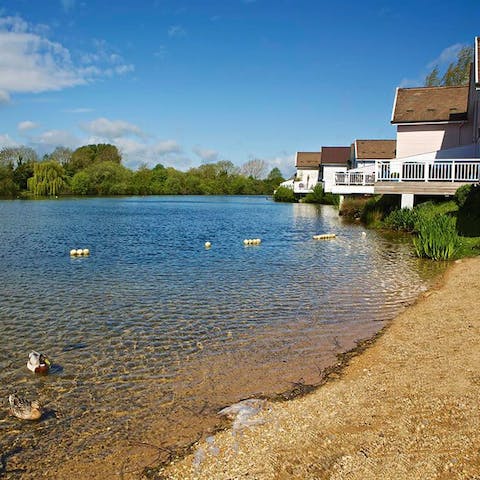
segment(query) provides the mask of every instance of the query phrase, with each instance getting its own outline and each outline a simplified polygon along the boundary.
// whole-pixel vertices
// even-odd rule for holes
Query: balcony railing
[[[360,186],[373,185],[375,181],[375,177],[374,173],[356,172],[339,172],[335,174],[335,184],[345,186]]]
[[[380,161],[376,162],[376,175],[377,181],[396,181],[453,182],[475,183],[480,181],[480,161],[461,159],[463,160],[454,160],[422,162],[406,161]]]

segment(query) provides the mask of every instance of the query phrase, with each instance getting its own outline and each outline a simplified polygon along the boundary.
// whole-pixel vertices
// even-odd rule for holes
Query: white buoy
[[[332,233],[330,234],[326,234],[314,235],[313,238],[315,240],[321,240],[332,239],[336,237],[336,235]]]
[[[211,247],[211,242],[207,241],[206,243],[205,241],[205,248],[207,248],[207,249]]]
[[[88,256],[90,253],[89,249],[83,249],[83,254],[84,256]]]
[[[249,244],[249,240],[248,239],[244,239],[243,242],[244,245],[248,245]]]
[[[83,255],[83,249],[77,249],[77,255]]]
[[[362,231],[362,236],[366,236],[367,235],[365,231]]]
[[[76,249],[72,249],[71,251],[70,249],[70,254],[71,256],[75,256],[77,255],[77,251]]]

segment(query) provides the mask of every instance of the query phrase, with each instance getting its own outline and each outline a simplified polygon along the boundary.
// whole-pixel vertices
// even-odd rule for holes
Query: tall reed
[[[460,243],[458,235],[456,231],[455,223],[455,219],[445,214],[430,216],[421,216],[418,220],[416,227],[418,230],[418,236],[413,240],[417,256],[421,257],[430,258],[436,260],[446,260],[452,257],[458,249]]]

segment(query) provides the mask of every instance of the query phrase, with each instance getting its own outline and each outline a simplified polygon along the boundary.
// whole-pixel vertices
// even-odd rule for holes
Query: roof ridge
[[[429,89],[440,89],[459,88],[469,88],[469,85],[453,85],[449,86],[429,86],[409,87],[400,87],[397,89],[402,90],[409,90],[420,89],[424,90]]]

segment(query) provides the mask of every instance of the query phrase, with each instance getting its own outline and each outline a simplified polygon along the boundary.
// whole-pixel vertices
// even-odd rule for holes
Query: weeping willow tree
[[[67,185],[65,181],[65,172],[63,166],[55,161],[46,161],[44,162],[34,164],[33,176],[28,179],[28,190],[36,196],[55,196],[62,192]]]

